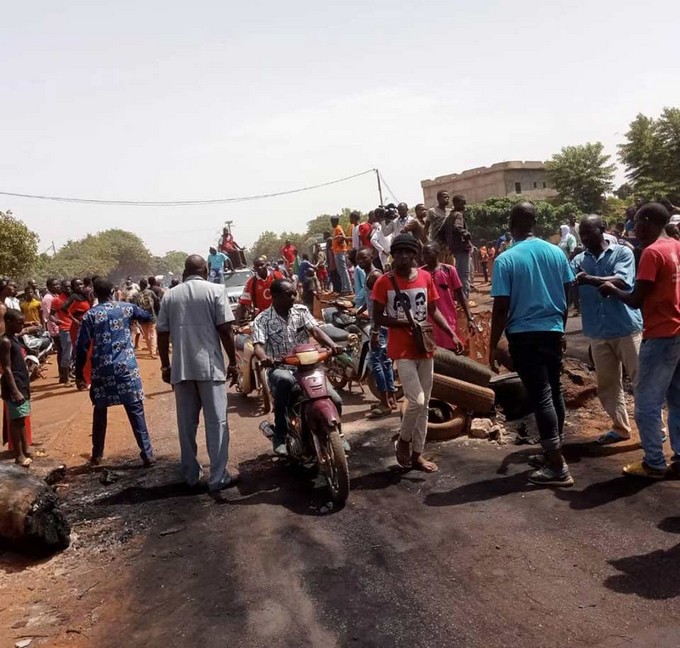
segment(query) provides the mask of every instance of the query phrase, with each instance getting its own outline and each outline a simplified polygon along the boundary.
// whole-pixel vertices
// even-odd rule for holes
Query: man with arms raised
[[[181,469],[188,486],[197,486],[201,475],[201,467],[196,456],[196,435],[200,411],[203,410],[208,454],[210,459],[209,491],[216,491],[230,486],[234,481],[227,471],[229,434],[227,415],[227,377],[232,377],[236,371],[235,353],[231,327],[233,317],[225,287],[207,282],[208,270],[206,261],[198,255],[191,255],[186,259],[182,282],[163,297],[157,323],[159,353],[163,380],[173,385],[175,397],[181,456]],[[223,346],[229,359],[229,367],[225,370]],[[170,362],[169,343],[172,342],[172,366]]]
[[[561,389],[560,378],[565,341],[564,334],[568,308],[567,296],[573,277],[568,261],[559,248],[534,236],[536,213],[532,203],[525,202],[514,205],[510,213],[509,227],[516,244],[495,260],[491,294],[494,299],[490,345],[490,366],[498,372],[494,355],[502,333],[506,331],[511,358],[532,402],[544,454],[531,457],[529,462],[536,470],[529,475],[529,482],[536,484],[567,487],[574,483],[562,454],[565,407]]]

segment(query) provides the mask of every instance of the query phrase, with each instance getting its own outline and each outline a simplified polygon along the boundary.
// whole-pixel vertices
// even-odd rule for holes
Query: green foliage
[[[614,164],[609,164],[610,157],[603,152],[604,146],[599,142],[565,147],[550,160],[546,166],[550,179],[558,192],[563,202],[573,202],[581,211],[599,213],[602,207],[605,195],[614,189],[613,179],[616,168]]]
[[[173,250],[168,252],[163,257],[153,257],[153,274],[156,275],[160,274],[167,275],[171,273],[174,275],[181,275],[183,271],[185,261],[189,253]]]
[[[64,278],[98,275],[108,278],[117,283],[128,276],[139,277],[148,275],[155,270],[153,257],[141,239],[133,233],[117,229],[112,229],[93,235],[89,235],[77,241],[69,241],[52,257],[41,255],[33,270],[36,279],[43,280],[49,276]]]
[[[608,196],[605,200],[601,211],[601,215],[606,221],[610,229],[618,222],[625,222],[626,217],[625,212],[631,201],[629,201],[622,199],[617,196]]]
[[[11,277],[15,279],[23,278],[33,265],[36,259],[37,254],[38,236],[33,232],[20,220],[13,217],[10,212],[0,212],[0,275]]]
[[[510,197],[490,198],[485,201],[467,206],[465,213],[472,236],[473,241],[477,244],[490,241],[495,241],[508,227],[509,216],[512,206],[527,199],[521,196],[508,196]],[[564,203],[556,205],[546,200],[533,201],[537,214],[537,222],[536,235],[546,238],[556,233],[560,224],[567,223],[569,215],[573,214],[578,217],[581,213],[577,206],[572,203]]]
[[[680,202],[680,108],[665,108],[658,120],[639,113],[631,124],[626,135],[627,142],[619,146],[619,159],[626,168],[626,174],[636,196],[643,199],[653,199],[666,196],[673,202]]]

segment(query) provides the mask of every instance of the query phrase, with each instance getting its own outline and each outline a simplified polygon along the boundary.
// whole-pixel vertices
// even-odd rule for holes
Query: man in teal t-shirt
[[[565,409],[560,382],[564,340],[564,330],[568,309],[567,294],[574,277],[569,263],[560,248],[535,237],[533,232],[536,221],[535,207],[525,201],[514,206],[510,214],[510,229],[515,245],[497,258],[494,264],[491,295],[494,299],[490,348],[490,365],[496,371],[495,351],[502,334],[506,332],[513,364],[531,399],[541,439],[543,454],[530,457],[529,464],[536,469],[529,477],[530,483],[558,486],[570,486],[574,483],[562,454]]]
[[[223,284],[225,266],[233,272],[233,266],[228,256],[221,252],[218,252],[213,246],[209,250],[210,253],[207,259],[209,270],[209,279],[212,283]]]

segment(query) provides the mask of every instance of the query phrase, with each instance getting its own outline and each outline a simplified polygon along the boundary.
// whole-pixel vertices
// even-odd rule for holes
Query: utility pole
[[[374,169],[376,176],[378,188],[379,196],[379,204],[383,206],[383,197],[381,183],[379,170],[378,169]]]

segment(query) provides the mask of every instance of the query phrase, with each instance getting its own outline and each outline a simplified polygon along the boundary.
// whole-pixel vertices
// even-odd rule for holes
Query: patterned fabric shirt
[[[90,347],[92,344],[92,374],[90,396],[94,405],[105,406],[135,403],[144,399],[141,379],[132,342],[130,327],[132,320],[147,321],[151,319],[150,314],[133,304],[109,301],[91,308],[83,317],[76,345],[76,376],[81,377]]]
[[[272,358],[279,358],[289,354],[296,345],[309,343],[309,332],[317,326],[307,307],[296,303],[289,312],[287,320],[278,314],[272,306],[258,315],[253,322],[252,340],[254,344],[258,343],[263,344],[267,355]]]

